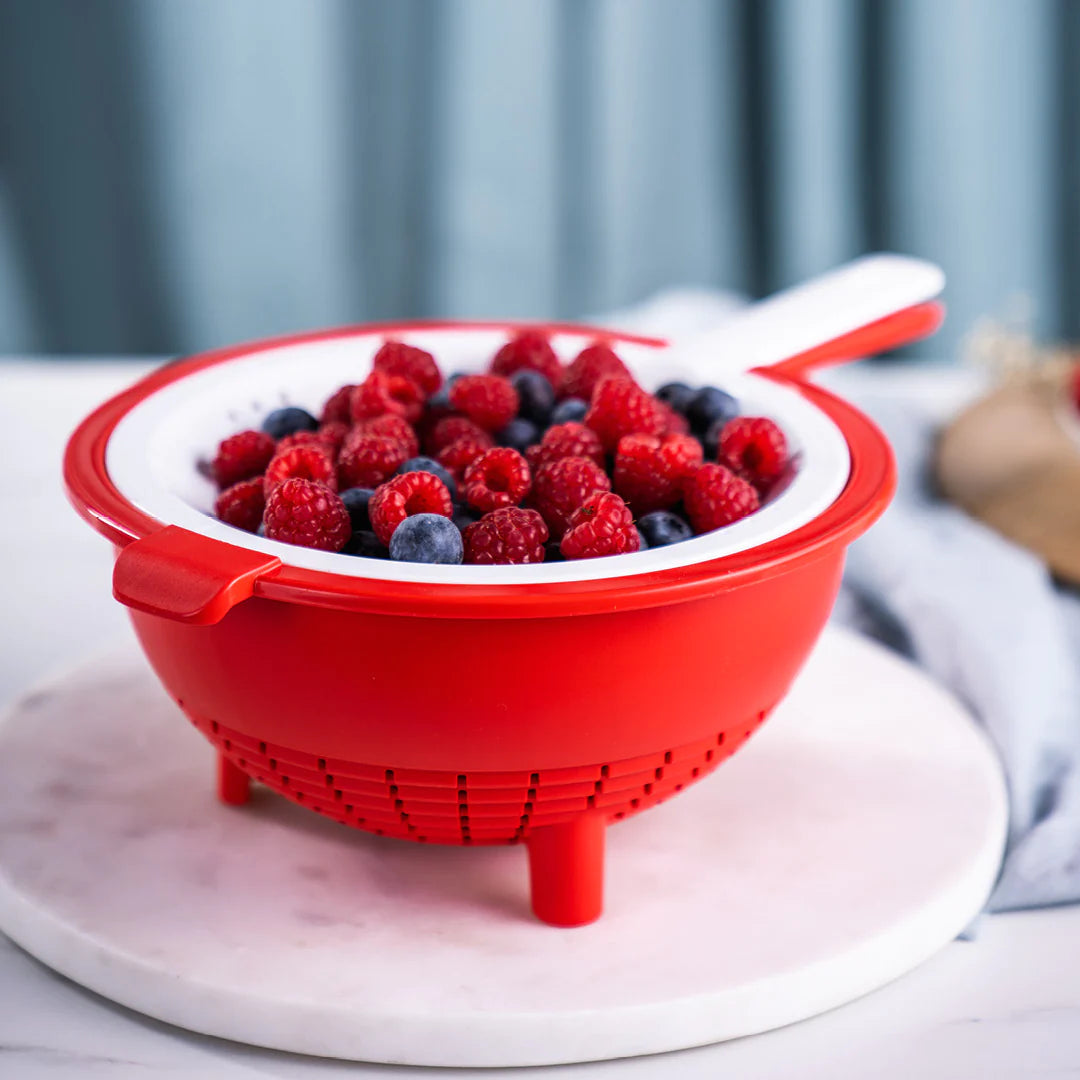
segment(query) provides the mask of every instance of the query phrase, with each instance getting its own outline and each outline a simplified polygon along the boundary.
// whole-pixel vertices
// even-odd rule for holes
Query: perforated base
[[[715,773],[663,805],[608,828],[608,908],[599,923],[569,931],[542,926],[528,914],[525,854],[519,849],[408,844],[341,827],[261,789],[246,808],[226,808],[215,801],[212,753],[166,698],[133,648],[73,673],[23,700],[0,728],[0,927],[30,952],[76,981],[150,1015],[202,1032],[298,1052],[377,1061],[446,1065],[545,1064],[641,1054],[721,1040],[786,1024],[851,1000],[912,968],[952,938],[981,907],[996,872],[1004,836],[1005,794],[995,758],[960,707],[906,665],[865,642],[834,632],[827,634],[793,693],[747,747]]]

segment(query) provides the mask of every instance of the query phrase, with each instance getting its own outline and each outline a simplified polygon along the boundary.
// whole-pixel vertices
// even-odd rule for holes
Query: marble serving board
[[[561,1063],[643,1054],[723,1040],[788,1024],[852,1000],[905,973],[952,939],[981,908],[998,869],[1005,829],[1005,793],[995,757],[963,707],[905,663],[846,632],[828,631],[790,696],[744,750],[675,800],[609,830],[607,907],[599,923],[567,931],[544,926],[529,916],[524,851],[515,848],[445,849],[377,838],[337,826],[262,790],[246,808],[221,807],[213,797],[213,754],[164,694],[134,648],[91,661],[20,700],[0,726],[0,930],[58,972],[126,1006],[191,1030],[299,1053],[419,1065],[494,1066]]]

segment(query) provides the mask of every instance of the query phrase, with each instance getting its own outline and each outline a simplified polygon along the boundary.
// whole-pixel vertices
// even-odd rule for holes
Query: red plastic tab
[[[256,579],[279,569],[281,563],[278,557],[212,540],[173,525],[126,545],[119,554],[114,568],[113,591],[115,598],[131,608],[190,624],[205,625],[219,622],[232,607],[251,596]]]

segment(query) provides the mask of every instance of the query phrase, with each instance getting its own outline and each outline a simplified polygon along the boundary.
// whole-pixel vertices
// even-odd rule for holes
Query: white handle
[[[910,307],[932,300],[942,292],[945,280],[943,271],[930,262],[894,254],[868,255],[752,305],[709,332],[674,343],[667,363],[694,371],[707,378],[779,363]]]

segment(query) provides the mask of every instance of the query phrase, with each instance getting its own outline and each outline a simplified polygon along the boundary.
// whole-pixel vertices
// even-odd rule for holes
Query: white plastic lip
[[[434,327],[393,334],[385,329],[344,331],[340,336],[277,346],[253,346],[250,354],[203,369],[155,391],[126,414],[114,429],[106,449],[106,467],[113,485],[138,509],[152,518],[225,543],[271,554],[289,566],[352,577],[434,584],[550,584],[634,576],[698,564],[751,549],[794,531],[823,513],[842,493],[850,473],[850,454],[844,435],[828,416],[791,388],[752,374],[723,377],[722,387],[739,398],[742,413],[773,418],[786,434],[797,468],[788,486],[755,514],[729,526],[682,543],[638,553],[588,560],[513,566],[442,566],[361,558],[283,544],[237,530],[210,516],[217,489],[197,470],[198,461],[212,457],[220,440],[235,431],[258,426],[268,411],[285,403],[302,406],[317,414],[326,398],[341,384],[363,380],[376,349],[390,335],[432,351],[445,372],[483,369],[510,332],[500,328]],[[615,348],[646,388],[679,378],[702,384],[709,375],[670,368],[664,362],[665,347],[621,342]],[[565,361],[597,336],[587,332],[555,334],[551,342]]]

